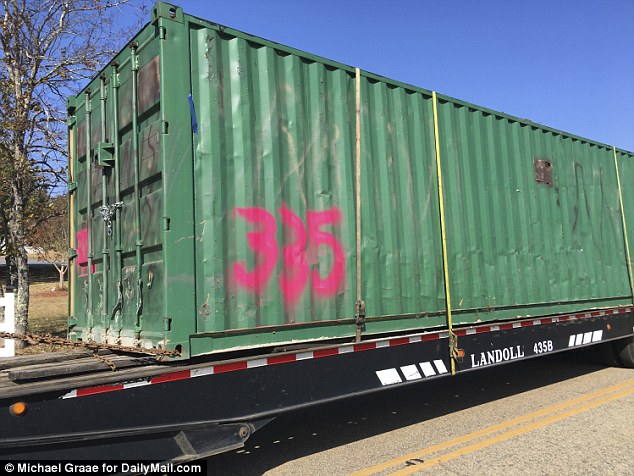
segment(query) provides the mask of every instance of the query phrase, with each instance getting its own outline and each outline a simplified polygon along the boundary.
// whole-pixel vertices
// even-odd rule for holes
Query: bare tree
[[[58,194],[66,176],[66,150],[65,97],[78,90],[81,81],[91,76],[122,47],[121,40],[129,37],[129,32],[115,26],[124,19],[130,26],[130,13],[144,15],[143,0],[0,0],[0,115],[3,119],[0,125],[0,170],[5,197],[6,245],[7,258],[15,264],[17,278],[16,317],[16,333],[26,333],[28,324],[29,285],[28,262],[25,247],[27,238],[40,223],[55,214],[42,206],[50,195]]]

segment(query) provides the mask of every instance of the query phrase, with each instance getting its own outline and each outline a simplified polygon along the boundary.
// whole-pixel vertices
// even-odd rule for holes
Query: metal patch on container
[[[132,153],[132,147],[131,138],[129,138],[123,142],[120,148],[121,177],[121,189],[124,191],[131,187],[133,184],[134,175]]]
[[[132,118],[132,86],[130,80],[126,80],[120,85],[118,95],[119,104],[118,117],[119,123],[119,127],[122,128],[126,126],[131,122]]]
[[[157,103],[158,103],[160,98],[159,57],[155,56],[151,61],[140,69],[138,75],[139,84],[138,99],[139,112],[141,114]]]
[[[76,144],[77,142],[77,157],[80,158],[84,157],[86,154],[86,132],[85,130],[86,124],[84,120],[83,122],[79,123],[77,127]]]
[[[540,183],[544,183],[547,185],[552,185],[552,166],[551,162],[547,160],[534,158],[534,168],[536,181]]]
[[[94,151],[96,150],[96,146],[99,141],[102,140],[102,127],[100,115],[101,113],[101,109],[100,105],[93,105],[93,110],[90,117],[91,127],[91,134],[90,138],[91,142],[91,149],[90,153],[91,157],[94,157]]]
[[[143,130],[140,135],[141,161],[140,180],[142,181],[156,174],[160,169],[160,148],[161,144],[160,121],[156,121]]]

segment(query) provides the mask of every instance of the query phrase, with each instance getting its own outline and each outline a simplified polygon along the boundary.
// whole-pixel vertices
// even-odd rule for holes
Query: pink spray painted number
[[[278,257],[278,248],[276,240],[276,222],[274,217],[271,213],[264,209],[258,208],[235,208],[234,214],[242,217],[249,223],[256,225],[258,230],[247,233],[246,235],[249,246],[256,255],[256,265],[252,271],[247,271],[247,267],[245,262],[237,262],[233,264],[233,271],[238,284],[256,293],[260,293],[270,278],[275,268]]]
[[[279,286],[285,301],[287,307],[292,307],[301,296],[306,286],[309,276],[309,271],[305,255],[307,244],[307,234],[303,223],[299,217],[291,210],[285,207],[281,207],[278,211],[281,217],[283,224],[291,231],[294,236],[294,241],[283,248],[283,259],[284,267],[282,272],[279,277]]]
[[[278,210],[282,225],[288,232],[289,239],[282,249],[282,258],[283,268],[278,278],[278,285],[284,299],[287,310],[292,308],[301,297],[310,282],[314,296],[321,298],[329,298],[337,294],[345,281],[346,267],[344,248],[332,233],[322,230],[326,225],[337,226],[341,223],[341,212],[335,208],[323,211],[308,211],[306,225],[289,207],[283,206]],[[259,293],[263,291],[273,274],[279,257],[279,245],[276,239],[277,224],[274,216],[269,212],[260,208],[235,208],[234,217],[242,217],[250,224],[256,225],[257,229],[246,234],[250,249],[254,252],[256,264],[249,272],[244,261],[233,263],[233,270],[236,282],[240,286],[252,292]],[[319,261],[313,257],[318,257],[325,247],[333,254],[333,264],[329,273],[323,277],[318,269],[310,269],[311,265]]]
[[[88,232],[87,228],[85,228],[76,233],[77,253],[76,263],[79,270],[79,276],[88,276]],[[96,268],[93,263],[91,272],[94,273]]]
[[[339,210],[334,208],[326,211],[309,211],[307,219],[308,229],[311,240],[311,245],[315,250],[322,245],[331,249],[334,256],[334,262],[332,270],[326,277],[322,278],[318,270],[312,270],[312,282],[313,290],[317,295],[327,297],[336,294],[345,276],[345,256],[342,246],[332,234],[321,230],[322,226],[330,224],[337,225],[341,222],[341,214]]]

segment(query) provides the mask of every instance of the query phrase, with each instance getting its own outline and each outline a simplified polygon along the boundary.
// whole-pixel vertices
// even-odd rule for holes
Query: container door
[[[72,278],[71,324],[76,338],[114,344],[152,346],[164,336],[163,283],[163,179],[162,175],[159,58],[158,41],[146,41],[119,54],[118,63],[91,83],[87,93],[77,98],[75,114],[76,126],[70,130],[76,144],[71,181],[78,185],[71,197],[73,248],[76,254]]]

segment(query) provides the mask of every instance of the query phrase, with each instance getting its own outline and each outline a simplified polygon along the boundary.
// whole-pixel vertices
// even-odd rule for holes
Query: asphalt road
[[[209,458],[207,474],[238,475],[341,475],[355,473],[359,476],[373,474],[494,475],[530,474],[575,475],[634,475],[634,370],[604,367],[596,350],[582,349],[468,373],[295,412],[280,417],[254,434],[244,449]]]

